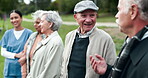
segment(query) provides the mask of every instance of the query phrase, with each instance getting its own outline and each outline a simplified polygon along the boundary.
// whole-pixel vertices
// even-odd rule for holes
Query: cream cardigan
[[[99,78],[99,75],[95,73],[91,66],[90,61],[90,60],[89,56],[91,55],[95,56],[93,55],[98,54],[105,58],[105,59],[107,63],[108,64],[113,65],[116,59],[116,55],[115,46],[113,41],[109,34],[108,34],[104,31],[100,29],[96,28],[94,28],[94,29],[90,36],[89,37],[89,44],[87,49],[86,60],[86,73],[85,78]],[[67,71],[68,73],[67,67],[68,65],[71,52],[73,43],[75,38],[77,29],[75,30],[74,30],[70,32],[66,35],[65,44],[65,48],[63,54],[63,58],[61,75],[60,78],[68,78],[67,73],[68,75]]]

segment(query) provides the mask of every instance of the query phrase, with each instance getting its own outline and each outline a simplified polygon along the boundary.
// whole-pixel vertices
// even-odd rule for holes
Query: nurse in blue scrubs
[[[27,40],[32,32],[32,31],[26,28],[25,28],[21,25],[22,21],[22,16],[21,12],[17,10],[13,10],[12,12],[11,10],[10,16],[10,20],[11,24],[15,27],[14,28],[6,31],[3,36],[1,42],[1,54],[4,58],[5,56],[4,72],[4,78],[20,78],[22,77],[21,72],[21,66],[19,62],[18,63],[18,59],[24,54],[22,52],[24,48],[24,46]]]

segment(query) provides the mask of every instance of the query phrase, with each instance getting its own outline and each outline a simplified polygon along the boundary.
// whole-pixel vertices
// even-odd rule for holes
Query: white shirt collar
[[[81,34],[80,32],[80,28],[77,29],[77,32],[79,36],[79,38],[84,38],[89,37],[89,36],[93,31],[95,27],[95,25],[90,31],[84,34]]]
[[[148,37],[148,31],[147,31],[142,38],[142,40]]]
[[[144,35],[141,40],[142,40],[148,37],[148,30]],[[131,38],[128,37],[126,40],[127,43],[130,42]],[[132,38],[133,38],[133,37],[132,36]]]

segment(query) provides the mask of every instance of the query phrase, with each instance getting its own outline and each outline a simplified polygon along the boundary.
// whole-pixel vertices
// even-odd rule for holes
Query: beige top
[[[27,78],[59,78],[60,74],[60,69],[62,57],[63,49],[64,49],[62,40],[59,35],[57,31],[54,32],[45,39],[41,41],[41,44],[37,45],[37,46],[34,53],[33,58],[32,64],[30,72],[27,76]]]
[[[86,73],[85,78],[99,78],[99,75],[95,73],[91,66],[90,61],[90,60],[89,56],[92,55],[94,56],[96,54],[102,55],[102,57],[104,57],[107,63],[108,64],[113,65],[116,59],[116,55],[115,46],[112,39],[109,34],[108,34],[102,30],[97,28],[94,28],[94,29],[90,35],[89,38],[89,44],[87,49],[86,62]],[[66,72],[68,72],[67,68],[69,61],[69,60],[71,53],[72,47],[76,34],[76,33],[78,29],[74,30],[70,32],[66,35],[65,44],[64,52],[63,53],[63,57],[62,68],[60,78],[68,78],[68,73]]]

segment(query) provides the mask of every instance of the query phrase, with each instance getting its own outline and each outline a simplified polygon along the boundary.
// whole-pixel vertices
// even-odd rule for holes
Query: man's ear
[[[77,15],[75,13],[73,16],[75,20],[77,19]]]
[[[131,18],[133,21],[138,15],[138,5],[132,4],[130,11],[131,10],[130,12]]]

